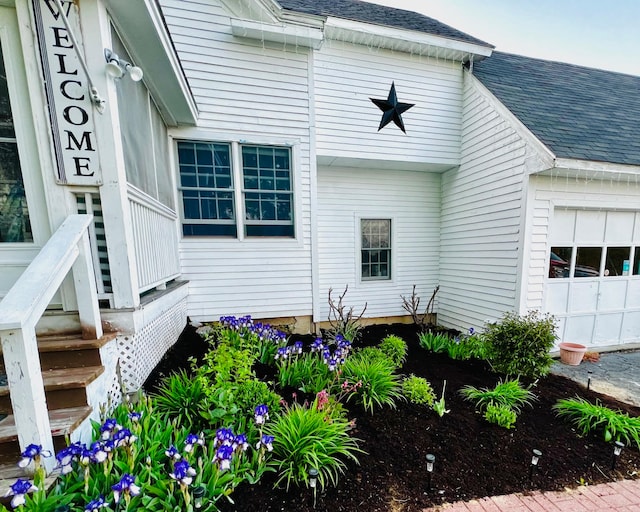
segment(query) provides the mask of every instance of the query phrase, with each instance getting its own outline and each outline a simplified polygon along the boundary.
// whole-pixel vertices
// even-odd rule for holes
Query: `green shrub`
[[[424,378],[412,375],[402,381],[402,393],[408,401],[417,404],[432,407],[436,398],[435,394],[429,382]]]
[[[426,350],[435,353],[444,353],[447,349],[451,340],[449,337],[443,334],[437,334],[430,332],[425,333],[421,333],[419,336],[419,345]]]
[[[329,482],[335,486],[338,480],[339,474],[344,473],[346,467],[345,458],[357,462],[357,453],[364,453],[358,447],[357,440],[349,435],[350,425],[349,421],[337,415],[333,416],[331,421],[326,421],[325,412],[314,407],[308,408],[295,404],[274,420],[266,429],[266,433],[274,437],[270,465],[275,468],[278,474],[276,485],[286,482],[287,489],[292,484],[308,484],[308,471],[312,468],[318,469],[318,484],[323,489]]]
[[[553,346],[556,339],[554,319],[551,315],[540,315],[537,311],[532,311],[523,316],[512,313],[506,313],[500,321],[486,325],[483,336],[487,344],[488,356],[489,361],[495,371],[510,376],[521,376],[532,379],[538,378],[547,374],[553,361],[549,353]]]
[[[370,346],[359,349],[355,352],[359,358],[365,359],[369,361],[381,360],[386,362],[395,367],[393,363],[389,357],[378,347],[372,347]]]
[[[395,408],[395,400],[402,398],[401,388],[399,377],[395,374],[393,365],[387,358],[381,359],[368,357],[360,353],[356,353],[347,359],[342,368],[342,378],[350,382],[360,382],[361,386],[355,392],[347,397],[347,402],[353,398],[363,405],[364,409],[373,413],[374,408],[387,405]]]
[[[517,418],[517,412],[508,406],[503,404],[498,405],[492,404],[488,404],[483,417],[490,423],[496,424],[504,428],[510,429],[515,425]]]
[[[560,399],[553,407],[559,416],[569,420],[581,435],[586,435],[595,431],[601,432],[608,443],[613,439],[624,442],[628,445],[634,443],[640,450],[640,417],[631,417],[626,413],[615,411],[598,403],[593,404],[581,398],[573,399]]]
[[[480,411],[486,410],[490,405],[495,407],[504,406],[510,408],[519,413],[523,405],[530,405],[535,396],[532,392],[527,389],[523,388],[518,380],[501,381],[492,389],[485,388],[479,389],[473,386],[468,385],[463,387],[460,391],[461,395],[467,400],[475,402],[475,408]]]
[[[281,397],[269,387],[266,383],[256,379],[250,379],[237,384],[234,388],[233,392],[235,404],[237,406],[238,416],[235,421],[225,423],[226,425],[231,426],[238,432],[246,432],[251,424],[250,420],[254,413],[256,405],[262,404],[267,406],[269,411],[273,414],[277,413],[280,408]]]
[[[163,380],[156,393],[152,395],[156,413],[175,421],[186,429],[197,431],[207,426],[207,423],[201,414],[209,408],[208,395],[204,379],[198,377],[192,378],[183,369],[178,372],[170,375]]]
[[[400,367],[405,363],[407,352],[407,344],[402,338],[392,335],[387,335],[378,346],[378,349],[388,357],[396,368]]]

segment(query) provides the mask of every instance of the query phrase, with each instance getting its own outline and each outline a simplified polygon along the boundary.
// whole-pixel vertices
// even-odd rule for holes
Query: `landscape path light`
[[[313,507],[315,510],[316,500],[316,494],[317,484],[318,470],[315,468],[311,468],[308,470],[309,486],[312,490],[313,488]]]
[[[427,482],[427,490],[431,490],[431,486],[432,474],[434,470],[435,456],[436,455],[431,454],[427,454],[426,457]]]
[[[200,509],[203,507],[204,503],[204,499],[206,490],[204,486],[198,486],[193,490],[194,508],[196,509]]]
[[[611,469],[614,470],[618,459],[625,445],[620,441],[615,441],[614,446],[613,454],[612,465]]]
[[[587,381],[587,390],[591,390],[590,389],[592,374],[593,372],[590,370],[587,371],[588,376]]]
[[[532,451],[532,455],[531,462],[529,468],[529,478],[530,480],[534,477],[533,476],[535,470],[536,472],[540,457],[543,455],[541,451],[537,449],[533,449]]]

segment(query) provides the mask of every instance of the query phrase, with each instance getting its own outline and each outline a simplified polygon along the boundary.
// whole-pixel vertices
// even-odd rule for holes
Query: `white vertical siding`
[[[422,162],[455,165],[459,162],[460,132],[462,109],[462,72],[460,63],[432,59],[422,56],[328,40],[315,55],[315,68],[318,152],[319,157],[326,156],[380,160],[397,160],[403,162]],[[416,105],[402,115],[407,133],[406,135],[392,123],[378,132],[382,112],[369,98],[386,99],[394,81],[399,102]]]
[[[438,273],[439,239],[440,175],[426,172],[408,172],[375,170],[320,168],[318,174],[319,223],[318,228],[320,315],[319,321],[327,320],[328,314],[327,295],[329,288],[333,288],[335,297],[349,285],[345,303],[357,312],[368,302],[366,317],[405,315],[400,295],[410,296],[414,283],[425,305],[437,283]],[[360,282],[359,255],[359,222],[360,218],[392,218],[392,280]]]
[[[183,238],[180,242],[180,258],[183,277],[190,281],[188,310],[191,317],[200,320],[211,320],[226,314],[251,314],[257,317],[310,315],[312,310],[310,232],[309,115],[308,56],[307,49],[264,43],[234,37],[231,33],[228,15],[217,1],[210,0],[161,0],[162,9],[199,110],[198,135],[206,137],[210,131],[212,141],[218,137],[250,143],[262,143],[266,137],[273,144],[295,143],[298,158],[294,160],[296,181],[295,217],[301,220],[297,239],[252,239],[241,241],[230,239],[198,237]],[[171,133],[178,139],[182,135],[179,129]]]
[[[461,164],[459,168],[446,172],[442,178],[442,214],[440,280],[438,319],[440,323],[460,329],[482,326],[486,320],[499,318],[505,311],[517,310],[518,263],[523,239],[521,225],[524,196],[524,171],[528,147],[521,136],[496,110],[484,92],[480,90],[472,76],[465,82]]]

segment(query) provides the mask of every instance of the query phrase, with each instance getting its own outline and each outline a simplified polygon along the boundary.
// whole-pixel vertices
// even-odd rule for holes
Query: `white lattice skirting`
[[[120,354],[120,369],[126,392],[134,392],[141,388],[146,379],[162,358],[169,348],[173,346],[186,325],[187,309],[186,300],[183,300],[140,329],[132,335],[118,337],[118,346]]]

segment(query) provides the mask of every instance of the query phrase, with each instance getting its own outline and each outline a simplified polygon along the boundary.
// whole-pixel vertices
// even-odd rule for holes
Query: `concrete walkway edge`
[[[622,480],[614,482],[589,486],[583,486],[573,489],[555,492],[551,491],[546,492],[534,491],[529,494],[517,494],[489,497],[476,500],[442,505],[422,510],[425,512],[640,512],[640,480]]]

